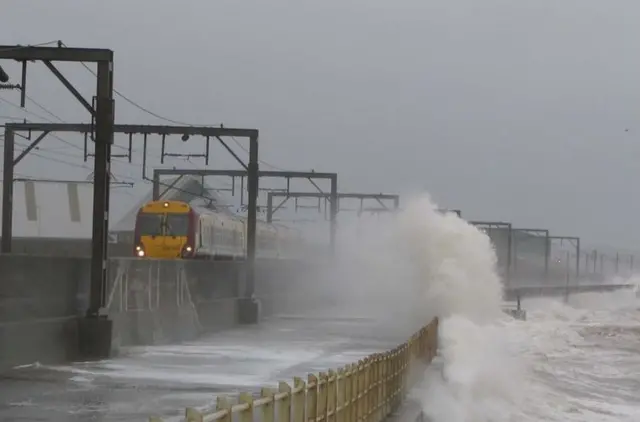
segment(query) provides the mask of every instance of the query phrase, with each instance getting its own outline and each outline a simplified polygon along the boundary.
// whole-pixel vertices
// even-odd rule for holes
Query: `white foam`
[[[419,300],[402,299],[422,309],[413,309],[423,317],[434,314],[440,316],[439,353],[438,364],[430,366],[420,392],[425,414],[434,422],[565,421],[640,421],[639,405],[631,390],[640,391],[640,384],[633,384],[627,374],[637,374],[640,368],[631,368],[638,355],[620,348],[628,329],[640,321],[630,322],[630,316],[638,306],[634,292],[575,295],[569,305],[550,299],[527,300],[528,321],[511,320],[502,313],[502,288],[495,266],[496,258],[488,237],[453,214],[440,215],[428,198],[422,197],[410,202],[405,210],[388,226],[392,230],[377,229],[377,236],[385,241],[367,241],[367,252],[376,280],[390,279],[390,267],[394,274],[390,291],[408,293]]]
[[[640,319],[638,299],[633,291],[598,294],[589,293],[572,296],[569,305],[553,299],[524,300],[523,305],[527,311],[528,321],[513,320],[502,313],[502,287],[495,269],[496,258],[488,237],[453,214],[440,215],[428,198],[422,197],[409,202],[405,210],[395,218],[362,223],[357,228],[357,236],[343,233],[342,259],[325,280],[336,304],[331,306],[331,312],[358,315],[372,309],[388,319],[400,321],[397,326],[386,324],[393,331],[403,331],[406,321],[423,323],[435,315],[440,317],[438,363],[427,369],[425,380],[417,392],[426,414],[434,422],[572,421],[640,422],[638,398],[640,382],[632,380],[640,371]],[[327,350],[342,347],[335,341],[320,345],[299,344],[273,345],[248,333],[246,338],[217,336],[215,342],[143,348],[133,357],[95,363],[84,368],[77,366],[56,368],[74,373],[77,381],[102,376],[126,379],[147,379],[182,384],[254,386],[274,383],[282,371],[322,359],[324,364],[335,367],[371,351],[366,349],[327,356]],[[319,292],[325,283],[314,283]],[[232,360],[241,361],[237,366],[229,364]]]
[[[246,345],[206,344],[191,343],[181,345],[159,346],[140,348],[138,353],[131,356],[89,364],[85,368],[78,366],[54,366],[50,369],[76,374],[72,379],[78,382],[93,379],[100,376],[121,380],[138,380],[146,382],[162,381],[181,385],[234,386],[240,388],[250,388],[262,385],[277,383],[277,373],[302,362],[313,361],[322,355],[322,351],[305,347],[296,347],[290,344],[287,349],[283,348],[265,346],[260,348],[253,344]],[[194,357],[201,359],[194,361]]]
[[[13,367],[13,369],[19,369],[36,368],[40,368],[41,366],[40,362],[36,361],[36,362],[30,364],[26,364],[20,365]]]

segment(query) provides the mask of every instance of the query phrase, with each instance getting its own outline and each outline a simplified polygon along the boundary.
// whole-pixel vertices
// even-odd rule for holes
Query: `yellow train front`
[[[138,213],[135,226],[134,256],[142,258],[171,259],[210,259],[215,260],[244,259],[246,255],[246,219],[232,214],[192,205],[181,201],[152,201],[141,207]],[[301,244],[300,234],[286,227],[269,224],[258,220],[256,228],[256,257],[272,259],[291,257],[299,252]]]
[[[134,255],[139,257],[167,259],[186,258],[194,257],[196,215],[188,203],[177,201],[153,201],[146,204],[139,210],[136,221],[134,239]]]

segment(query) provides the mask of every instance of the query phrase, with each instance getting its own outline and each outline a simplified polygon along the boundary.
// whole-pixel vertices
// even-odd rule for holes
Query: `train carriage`
[[[235,259],[244,257],[245,237],[244,224],[238,219],[232,216],[216,213],[206,208],[196,209],[198,225],[198,231],[196,235],[197,240],[195,244],[194,258],[206,258]]]
[[[241,217],[178,201],[151,201],[140,208],[136,219],[134,253],[138,257],[170,259],[243,259],[246,255],[247,220]],[[295,251],[296,236],[293,231],[285,226],[277,226],[258,220],[256,228],[256,257],[270,259],[285,257],[291,251]]]

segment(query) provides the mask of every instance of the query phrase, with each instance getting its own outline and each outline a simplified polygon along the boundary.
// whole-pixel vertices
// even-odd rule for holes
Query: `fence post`
[[[347,422],[356,421],[356,417],[357,415],[356,411],[357,391],[357,380],[354,363],[346,366],[347,373],[345,381],[346,401],[345,419]]]
[[[185,421],[188,422],[203,422],[204,416],[202,413],[193,408],[189,407],[185,409]]]
[[[278,391],[286,395],[282,398],[277,412],[278,414],[278,422],[291,422],[292,393],[292,390],[288,383],[280,381]],[[224,421],[227,422],[232,422],[230,421]]]
[[[239,395],[238,404],[232,405],[230,400],[224,396],[218,396],[216,403],[216,413],[206,415],[193,408],[185,408],[185,422],[202,422],[206,419],[211,422],[266,422],[381,422],[398,410],[414,385],[418,381],[416,368],[421,369],[420,363],[428,364],[435,357],[437,350],[439,321],[435,317],[431,322],[420,329],[404,343],[389,351],[382,353],[375,353],[343,368],[308,375],[308,383],[296,377],[292,388],[287,382],[278,382],[278,392],[269,388],[261,388],[261,398],[255,401],[251,394],[244,392]],[[163,422],[160,417],[150,417],[148,422]],[[255,409],[259,412],[254,416]]]
[[[398,406],[400,398],[401,376],[400,370],[401,368],[400,354],[399,349],[395,348],[393,355],[393,401],[392,412],[395,412]]]
[[[261,422],[274,422],[275,416],[275,409],[274,392],[269,388],[261,388],[261,397],[268,400],[262,404],[261,409],[262,417]]]
[[[366,392],[365,377],[365,366],[363,360],[359,360],[357,368],[357,407],[357,417],[356,422],[364,419],[366,410],[365,405],[365,396]]]
[[[293,422],[305,422],[306,414],[306,407],[305,403],[306,399],[306,384],[300,377],[294,377],[294,393],[292,394],[293,416]]]
[[[377,422],[381,421],[383,418],[382,411],[382,407],[384,400],[383,394],[382,377],[382,354],[376,354],[374,360],[374,369],[375,391],[375,414],[374,421]]]
[[[338,394],[337,387],[338,384],[337,379],[337,375],[335,371],[329,369],[328,373],[327,384],[327,409],[326,407],[327,422],[336,422],[337,416],[337,398]]]
[[[390,365],[389,352],[384,353],[381,366],[382,368],[382,387],[383,393],[382,412],[384,418],[390,413],[389,398],[390,391],[389,384],[389,369]]]
[[[306,413],[306,420],[316,422],[318,414],[317,415],[318,407],[318,391],[319,387],[318,382],[318,378],[313,374],[308,374],[307,396]]]
[[[232,406],[229,399],[225,396],[218,396],[216,399],[216,411],[224,411],[225,413],[223,417],[218,420],[218,422],[232,422]]]
[[[318,379],[318,393],[317,412],[316,414],[318,419],[323,420],[321,421],[326,422],[327,418],[328,410],[328,374],[320,371]]]
[[[347,399],[349,397],[347,393],[348,383],[346,382],[347,378],[347,371],[343,368],[339,368],[337,375],[337,388],[336,415],[335,422],[345,422],[345,418],[346,412],[348,408]]]
[[[402,401],[407,397],[410,384],[410,373],[409,368],[410,370],[411,356],[411,343],[407,342],[404,346],[404,354],[403,377],[403,390]]]
[[[371,395],[372,391],[371,370],[371,357],[364,358],[364,402],[365,412],[363,418],[364,422],[370,420],[371,414],[371,403],[372,399]]]
[[[251,394],[244,392],[239,394],[239,403],[247,405],[245,409],[240,410],[240,422],[254,422],[254,417],[253,413],[254,408],[253,403],[253,398]]]

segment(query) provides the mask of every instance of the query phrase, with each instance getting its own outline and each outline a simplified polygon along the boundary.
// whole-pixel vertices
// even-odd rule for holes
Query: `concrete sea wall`
[[[238,303],[244,292],[244,264],[239,262],[173,261],[138,260],[127,258],[110,259],[105,309],[113,322],[112,351],[115,355],[128,346],[171,343],[195,339],[202,333],[223,330],[236,326],[239,320]],[[20,365],[36,362],[46,363],[68,361],[78,355],[78,319],[84,315],[89,303],[90,259],[81,257],[41,256],[13,254],[0,256],[0,371]],[[301,290],[291,291],[296,279],[304,274],[306,266],[298,262],[276,262],[258,261],[256,268],[256,297],[260,298],[262,316],[267,317],[288,308],[294,313]]]

